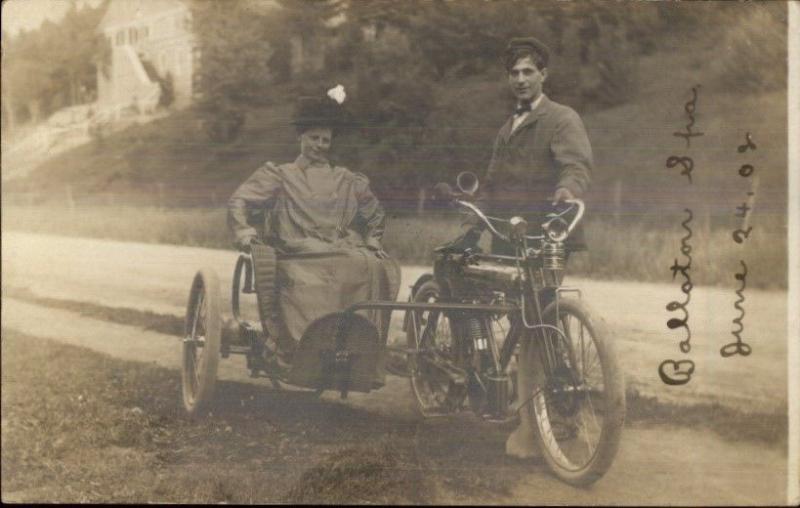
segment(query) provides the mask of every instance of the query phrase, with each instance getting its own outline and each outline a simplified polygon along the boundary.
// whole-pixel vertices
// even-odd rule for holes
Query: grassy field
[[[3,229],[145,242],[232,249],[223,209],[161,209],[154,207],[122,207],[104,206],[75,208],[3,206]],[[570,261],[570,272],[591,278],[649,281],[670,281],[672,276],[669,268],[676,259],[685,262],[679,248],[685,232],[680,225],[684,215],[664,216],[643,215],[632,217],[595,217],[586,224],[588,251],[575,254]],[[698,215],[692,221],[693,236],[691,240],[693,261],[692,279],[695,284],[734,286],[733,273],[739,269],[739,259],[745,259],[749,268],[748,286],[765,288],[785,288],[787,281],[787,246],[785,216],[753,215],[754,231],[741,246],[732,240],[731,233],[739,224],[733,216],[713,217]],[[460,231],[460,216],[389,216],[384,244],[389,252],[405,264],[428,264],[433,260],[431,248],[456,237]],[[488,247],[488,235],[484,235],[483,246]]]
[[[509,495],[514,485],[531,472],[531,463],[505,457],[501,449],[509,428],[463,418],[410,422],[319,399],[311,393],[267,390],[262,386],[226,381],[219,382],[210,415],[190,420],[180,408],[179,372],[148,364],[124,361],[78,347],[2,329],[2,450],[2,498],[4,502],[223,503],[411,503],[462,502],[490,503]],[[786,447],[786,414],[744,414],[716,405],[683,407],[666,404],[628,392],[628,425],[674,425],[710,430],[738,445],[744,440],[779,449]]]
[[[2,477],[3,501],[48,502],[155,502],[226,503],[289,502],[318,499],[335,488],[340,501],[404,499],[410,502],[420,499],[408,485],[414,478],[385,478],[370,485],[358,480],[358,468],[374,472],[398,465],[380,453],[385,444],[379,440],[369,446],[355,436],[363,426],[356,423],[363,415],[345,407],[321,404],[314,398],[275,393],[265,395],[260,387],[222,382],[214,416],[194,421],[185,417],[179,409],[179,375],[166,369],[116,360],[89,351],[3,330],[2,353]],[[321,475],[333,463],[345,465],[337,469],[345,484],[329,486]],[[323,425],[313,425],[313,421],[340,422],[333,438]],[[345,457],[354,450],[364,452],[360,466]],[[284,411],[272,411],[277,403]],[[307,469],[312,478],[301,477]],[[362,487],[348,492],[347,487]]]

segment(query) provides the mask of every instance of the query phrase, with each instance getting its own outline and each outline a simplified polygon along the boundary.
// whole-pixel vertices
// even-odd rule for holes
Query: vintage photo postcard
[[[2,342],[0,492],[4,503],[152,503],[510,505],[796,505],[800,502],[800,273],[800,5],[790,2],[431,0],[7,0],[2,3]]]

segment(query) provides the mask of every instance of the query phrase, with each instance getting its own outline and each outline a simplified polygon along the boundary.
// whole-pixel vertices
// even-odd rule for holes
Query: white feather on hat
[[[344,88],[341,84],[337,84],[334,88],[329,89],[327,92],[328,97],[329,97],[335,101],[340,105],[343,103],[346,98],[346,93]]]

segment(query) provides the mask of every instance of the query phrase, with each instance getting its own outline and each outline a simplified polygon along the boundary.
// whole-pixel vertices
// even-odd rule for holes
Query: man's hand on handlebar
[[[574,195],[572,194],[570,190],[564,187],[560,187],[556,189],[556,190],[553,196],[551,205],[555,207],[558,203],[566,201],[575,199]]]

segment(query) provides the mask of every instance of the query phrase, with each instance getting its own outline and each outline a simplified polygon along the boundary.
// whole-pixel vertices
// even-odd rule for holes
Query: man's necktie
[[[517,116],[522,115],[528,112],[532,111],[531,102],[523,102],[519,104],[515,110],[515,115]]]

